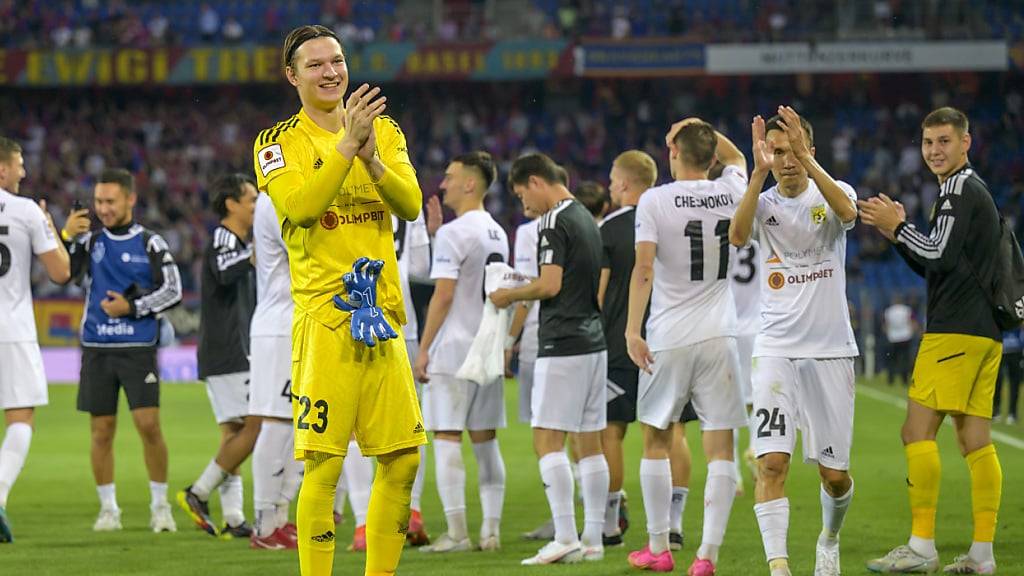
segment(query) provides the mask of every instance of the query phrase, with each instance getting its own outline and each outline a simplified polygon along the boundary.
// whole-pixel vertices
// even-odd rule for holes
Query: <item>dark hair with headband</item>
[[[295,53],[300,46],[306,42],[313,39],[324,37],[332,38],[336,41],[343,47],[341,39],[331,29],[321,25],[305,25],[294,29],[289,33],[284,42],[282,53],[282,67],[287,68],[292,66],[292,62]]]

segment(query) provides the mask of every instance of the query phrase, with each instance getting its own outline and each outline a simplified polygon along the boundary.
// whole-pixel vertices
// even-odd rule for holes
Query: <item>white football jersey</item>
[[[650,189],[641,196],[637,209],[635,243],[652,242],[657,244],[650,312],[647,327],[647,343],[652,351],[672,349],[718,337],[736,335],[736,313],[729,282],[730,245],[728,239],[729,224],[747,184],[746,172],[742,168],[728,166],[718,180],[678,181]]]
[[[31,199],[20,197],[0,188],[0,318],[0,342],[37,342],[37,332],[33,310],[31,284],[31,267],[33,256],[58,249],[58,242],[48,224],[47,217],[39,206]]]
[[[403,327],[404,336],[406,340],[418,340],[418,323],[412,296],[409,277],[411,268],[421,268],[426,271],[429,267],[429,250],[421,250],[430,243],[424,216],[422,210],[414,221],[409,222],[392,215],[393,230],[397,262],[398,262],[400,282],[407,323]],[[412,259],[422,257],[425,261],[420,263],[412,262]]]
[[[796,198],[786,198],[779,193],[776,185],[759,196],[756,219],[760,232],[760,261],[764,268],[761,283],[762,325],[755,343],[753,355],[792,358],[835,358],[856,356],[858,351],[850,321],[846,292],[845,264],[846,250],[846,231],[854,226],[855,220],[844,225],[829,205],[814,181],[810,180],[807,189]],[[843,181],[838,183],[854,206],[857,198],[855,190]]]
[[[539,277],[539,270],[537,257],[538,253],[539,219],[535,219],[519,226],[516,231],[514,256],[515,260],[514,270],[531,279]],[[539,302],[534,302],[525,321],[520,341],[519,355],[522,360],[529,362],[535,362],[539,348],[538,334],[539,324]]]
[[[292,322],[294,305],[290,291],[291,283],[286,246],[282,238],[280,225],[272,202],[267,193],[260,193],[257,198],[253,226],[253,244],[256,257],[257,302],[252,318],[250,336],[290,336],[292,332]]]
[[[737,315],[737,335],[755,335],[760,329],[760,281],[762,264],[759,259],[759,244],[756,239],[752,239],[748,245],[740,248],[732,247],[729,278]]]
[[[508,262],[508,236],[486,210],[472,210],[442,226],[437,232],[431,270],[431,279],[456,279],[454,298],[450,309],[430,349],[430,361],[429,372],[435,374],[454,375],[464,361],[481,322],[485,299],[484,290],[485,268],[489,262]]]

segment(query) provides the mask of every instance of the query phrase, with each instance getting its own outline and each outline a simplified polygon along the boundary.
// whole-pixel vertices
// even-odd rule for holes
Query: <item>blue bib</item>
[[[106,297],[107,290],[124,294],[127,299],[133,300],[153,289],[154,275],[146,244],[148,236],[142,226],[134,225],[126,234],[116,235],[105,229],[97,233],[90,249],[89,273],[90,281],[87,293],[86,313],[83,319],[81,338],[83,345],[102,347],[122,347],[156,345],[159,335],[158,319],[151,315],[141,318],[126,316],[119,318],[110,318],[103,310],[100,304]]]

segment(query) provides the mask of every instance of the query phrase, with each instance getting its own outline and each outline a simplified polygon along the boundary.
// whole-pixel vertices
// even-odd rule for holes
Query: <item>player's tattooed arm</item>
[[[628,354],[632,360],[641,370],[650,373],[654,359],[642,335],[643,317],[649,303],[654,277],[654,261],[657,245],[653,242],[641,241],[636,244],[636,258],[630,281],[626,330],[625,334]]]

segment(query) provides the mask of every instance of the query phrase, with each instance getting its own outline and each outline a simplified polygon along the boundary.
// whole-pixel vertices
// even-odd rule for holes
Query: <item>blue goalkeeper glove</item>
[[[362,256],[353,265],[353,271],[345,274],[343,280],[347,294],[347,299],[335,294],[333,298],[334,305],[340,310],[351,313],[351,334],[354,340],[364,343],[368,347],[374,347],[377,341],[397,338],[397,334],[388,323],[382,311],[376,304],[376,284],[384,264],[383,260],[371,260]]]

